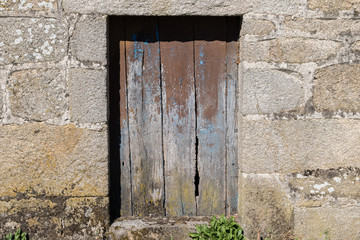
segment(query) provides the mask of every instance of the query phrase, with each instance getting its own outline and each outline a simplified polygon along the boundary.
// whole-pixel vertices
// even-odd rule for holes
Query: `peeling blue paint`
[[[144,50],[143,52],[143,47],[141,43],[139,43],[137,39],[137,35],[135,34],[133,34],[132,39],[134,46],[134,58],[137,58],[142,57]]]
[[[200,64],[203,65],[204,63],[203,59],[204,57],[204,53],[202,45],[199,51],[199,54],[200,58],[199,56]]]

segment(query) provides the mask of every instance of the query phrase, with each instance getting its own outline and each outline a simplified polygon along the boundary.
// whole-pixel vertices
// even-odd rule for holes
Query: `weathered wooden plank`
[[[161,98],[160,79],[160,73],[159,44],[157,36],[157,18],[128,17],[126,28],[126,54],[127,74],[129,119],[132,185],[133,215],[144,216],[148,215],[157,216],[161,216],[165,214],[163,206],[164,202],[164,188],[163,167],[162,144]]]
[[[226,161],[225,142],[225,122],[226,100],[225,92],[226,84],[225,78],[226,32],[226,18],[198,18],[195,27],[195,63],[197,114],[198,158],[198,163],[200,178],[198,208],[198,215],[202,215],[225,214],[225,165]]]
[[[160,29],[160,50],[162,71],[163,101],[163,122],[164,130],[163,134],[165,167],[165,183],[166,195],[165,199],[166,207],[166,211],[168,215],[196,215],[195,190],[194,180],[195,172],[195,106],[194,73],[193,40],[193,31],[191,19],[187,18],[169,18],[160,18],[159,31]]]
[[[132,216],[132,203],[131,198],[132,194],[131,171],[131,167],[129,145],[130,144],[129,135],[128,117],[127,98],[127,87],[126,66],[126,62],[125,55],[126,57],[125,46],[125,21],[124,17],[120,23],[118,30],[120,35],[119,50],[120,48],[120,80],[120,121],[120,163],[120,184],[121,188],[120,193],[121,194],[120,198],[121,202],[120,215],[123,216]]]
[[[237,99],[238,75],[239,42],[238,42],[240,27],[240,22],[238,17],[227,17],[227,24],[226,55],[226,90],[226,142],[227,163],[226,184],[227,193],[226,200],[226,215],[232,215],[237,214],[238,204],[238,173],[239,169],[238,164],[238,142],[237,133],[238,129],[237,122],[237,112],[238,106]]]

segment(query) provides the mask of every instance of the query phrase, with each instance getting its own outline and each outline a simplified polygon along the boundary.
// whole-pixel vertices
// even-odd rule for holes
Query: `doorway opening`
[[[109,17],[109,99],[110,117],[109,121],[110,155],[110,213],[112,220],[120,216],[160,216],[229,215],[237,213],[238,198],[237,115],[238,80],[240,17],[114,17]]]

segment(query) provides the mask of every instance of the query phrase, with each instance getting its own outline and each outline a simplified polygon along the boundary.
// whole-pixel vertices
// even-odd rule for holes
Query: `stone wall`
[[[69,14],[64,11],[62,3],[54,0],[0,0],[0,167],[0,237],[14,228],[20,227],[29,233],[32,239],[100,239],[109,223],[108,204],[108,148],[107,101],[106,16]]]
[[[30,233],[33,239],[100,239],[108,224],[108,176],[107,45],[107,15],[243,15],[240,43],[239,102],[240,131],[239,136],[239,184],[240,190],[239,219],[250,239],[255,238],[258,230],[265,236],[270,227],[276,236],[289,231],[294,235],[316,239],[328,229],[333,239],[360,239],[360,179],[360,63],[360,0],[185,0],[126,0],[0,0],[0,235],[19,225]]]
[[[244,14],[241,35],[241,71],[240,104],[241,126],[239,151],[241,152],[240,163],[240,219],[249,236],[255,238],[258,228],[265,236],[269,228],[276,236],[290,231],[294,236],[302,236],[306,239],[323,239],[325,231],[330,231],[330,239],[360,239],[360,206],[359,183],[360,152],[358,147],[360,143],[360,123],[359,119],[360,95],[360,53],[358,49],[360,37],[360,1],[334,0],[324,1],[314,0],[276,1],[273,6]]]

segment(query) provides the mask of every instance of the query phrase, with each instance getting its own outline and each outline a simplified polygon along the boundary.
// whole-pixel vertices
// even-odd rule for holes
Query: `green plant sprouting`
[[[14,233],[16,234],[11,233],[7,234],[4,239],[5,240],[27,240],[28,238],[28,237],[26,232],[22,232],[21,229],[19,229]]]
[[[236,240],[246,240],[243,234],[243,230],[233,217],[227,219],[222,215],[218,220],[214,215],[212,218],[209,225],[205,224],[196,226],[196,232],[190,233],[189,235],[192,239],[199,240]]]

